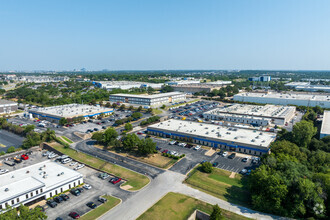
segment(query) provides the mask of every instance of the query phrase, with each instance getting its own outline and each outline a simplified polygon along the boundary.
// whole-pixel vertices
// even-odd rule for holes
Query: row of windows
[[[63,188],[60,188],[60,192],[57,190],[55,190],[55,194],[54,195],[56,195],[60,193],[63,193]],[[73,187],[76,187],[77,186],[75,181],[73,184]],[[70,183],[68,186],[69,190],[70,189],[72,188]],[[50,192],[50,197],[54,196],[53,195],[52,192]],[[78,180],[78,184],[79,186],[81,182],[79,181],[81,180]]]

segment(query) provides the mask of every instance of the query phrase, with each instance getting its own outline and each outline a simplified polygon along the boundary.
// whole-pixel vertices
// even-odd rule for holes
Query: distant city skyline
[[[129,0],[125,1],[101,0],[96,1],[78,0],[68,1],[63,0],[53,1],[33,0],[29,1],[0,1],[0,27],[2,31],[0,53],[0,71],[70,71],[84,68],[88,71],[101,71],[105,69],[110,71],[155,70],[284,70],[292,71],[299,70],[330,71],[330,41],[329,17],[330,1],[322,0],[317,1],[303,0],[280,0],[276,1],[264,0],[240,0],[234,1],[226,0],[185,0],[177,1]]]

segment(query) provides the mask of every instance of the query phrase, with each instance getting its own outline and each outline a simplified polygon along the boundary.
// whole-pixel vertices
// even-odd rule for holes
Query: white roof
[[[292,113],[292,111],[295,111],[296,107],[292,106],[287,106],[265,105],[266,106],[258,105],[254,105],[238,104],[234,104],[234,105],[223,108],[217,108],[206,112],[203,114],[206,114],[221,115],[225,113],[230,114],[247,115],[251,116],[268,117],[275,117],[284,118],[290,113]]]
[[[323,119],[322,124],[321,130],[320,132],[321,134],[325,134],[330,135],[330,111],[324,111]]]
[[[248,93],[240,93],[233,96],[235,96],[239,97],[239,96],[243,97],[246,96],[244,97],[269,98],[286,99],[297,100],[305,100],[326,101],[330,101],[330,97],[329,95],[313,94],[292,93],[274,93],[270,92],[266,93],[252,93],[246,92]]]
[[[82,177],[82,174],[78,172],[56,163],[49,160],[39,163],[13,171],[7,173],[0,176],[0,203],[1,203],[19,195],[24,194],[32,190],[38,189],[44,187],[44,192],[50,189],[56,188],[69,181]],[[48,177],[44,178],[45,174]],[[57,175],[63,173],[63,174],[58,176]],[[6,191],[4,190],[9,189]]]
[[[129,94],[125,94],[121,93],[109,95],[111,96],[109,97],[113,96],[117,96],[133,98],[143,98],[152,99],[156,98],[167,97],[179,95],[183,95],[185,93],[177,92],[169,92],[167,93],[161,93],[150,95],[143,95]]]
[[[190,136],[198,136],[203,137],[206,139],[211,138],[225,141],[230,142],[233,144],[243,144],[252,145],[260,147],[268,148],[271,143],[275,140],[277,134],[270,132],[265,132],[248,129],[232,127],[227,127],[218,125],[202,123],[180,120],[174,120],[173,119],[166,121],[162,122],[152,125],[148,126],[148,130],[150,128],[160,129],[168,131],[178,132],[186,134]]]

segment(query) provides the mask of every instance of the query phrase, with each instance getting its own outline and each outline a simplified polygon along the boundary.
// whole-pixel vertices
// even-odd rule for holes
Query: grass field
[[[65,148],[61,145],[57,143],[53,143],[51,144],[50,144],[53,148],[69,156],[75,160],[79,161],[93,167],[104,171],[115,175],[127,180],[127,181],[124,185],[129,185],[133,187],[129,189],[129,190],[133,191],[138,190],[145,186],[146,185],[150,182],[149,178],[143,175],[127,169],[123,167],[106,162],[102,160],[80,152],[78,152],[70,148]]]
[[[102,196],[107,199],[107,202],[103,204],[92,210],[86,214],[81,217],[80,219],[83,220],[92,220],[96,219],[114,207],[118,204],[120,203],[120,199],[110,196]]]
[[[184,182],[191,186],[205,192],[222,199],[233,203],[243,205],[249,208],[249,193],[244,187],[241,180],[242,176],[236,173],[235,178],[229,178],[230,172],[216,168],[214,168],[211,174],[205,173],[200,171],[200,167],[196,167],[190,174],[189,178],[187,178]]]
[[[138,220],[185,220],[197,209],[206,213],[211,214],[212,210],[213,210],[212,205],[194,198],[184,195],[177,193],[170,192],[150,208],[137,219]],[[237,220],[244,220],[249,218],[247,218],[225,210],[222,210],[222,214],[226,219]]]
[[[161,153],[158,153],[148,157],[139,157],[131,155],[128,156],[131,158],[145,163],[161,168],[166,169],[168,168],[176,162],[177,162],[177,160],[170,158],[162,156]]]
[[[155,115],[161,114],[163,111],[159,109],[152,109],[152,113]]]
[[[68,138],[64,136],[61,136],[63,140],[64,140],[70,144],[74,142]]]

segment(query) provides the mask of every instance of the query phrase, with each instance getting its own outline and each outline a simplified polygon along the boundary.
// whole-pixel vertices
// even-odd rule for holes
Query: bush
[[[7,153],[11,153],[15,152],[15,148],[16,147],[12,146],[7,149]]]
[[[213,169],[212,164],[209,162],[205,162],[202,164],[202,168],[203,172],[207,173],[211,173]]]
[[[2,151],[1,150],[0,155],[4,155],[5,153],[6,152]]]

